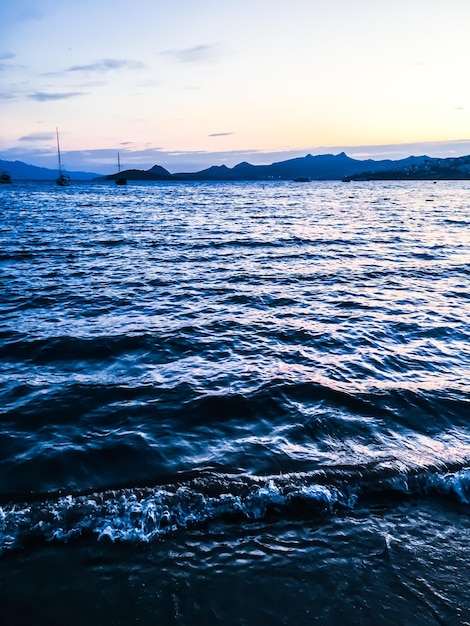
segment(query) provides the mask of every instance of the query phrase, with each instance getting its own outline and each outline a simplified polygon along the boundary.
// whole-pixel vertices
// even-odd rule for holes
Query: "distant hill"
[[[410,157],[397,161],[387,160],[375,161],[370,159],[365,161],[357,160],[349,157],[343,152],[337,155],[330,154],[313,156],[309,155],[267,165],[253,165],[244,161],[230,169],[227,165],[213,166],[198,172],[170,174],[167,170],[157,165],[148,170],[128,170],[120,173],[128,180],[150,180],[219,181],[251,181],[274,180],[293,180],[297,178],[312,180],[341,180],[347,176],[362,172],[366,169],[370,171],[379,171],[400,167],[410,167],[424,163],[428,156]],[[114,180],[119,176],[115,173],[101,178],[101,180]]]
[[[423,162],[418,162],[397,167],[399,162],[393,162],[393,167],[389,169],[370,170],[346,176],[343,180],[346,182],[353,180],[361,181],[368,180],[465,180],[470,179],[470,156],[462,156],[464,157],[446,158],[442,159],[436,158],[425,158]]]
[[[30,165],[20,161],[10,161],[0,160],[0,170],[6,170],[10,175],[13,182],[16,180],[55,180],[58,175],[58,170]],[[99,174],[79,171],[66,171],[72,180],[91,180]]]
[[[123,171],[102,177],[101,177],[96,180],[115,180],[119,177],[122,177],[130,181],[134,180],[139,181],[148,180],[148,181],[171,180],[174,178],[166,169],[155,164],[153,167],[145,171],[144,170],[132,169]]]
[[[220,166],[215,166],[199,172],[175,174],[174,178],[185,180],[293,180],[298,178],[310,180],[341,180],[346,176],[367,170],[372,171],[400,167],[410,167],[415,164],[423,163],[427,157],[409,157],[400,161],[384,160],[380,161],[368,160],[364,161],[353,159],[343,152],[337,155],[328,154],[313,156],[309,154],[304,157],[296,158],[267,165],[254,165],[244,162],[230,168],[224,165]]]
[[[211,167],[198,172],[173,174],[157,164],[148,170],[132,169],[106,176],[85,172],[67,172],[73,180],[82,180],[113,181],[120,175],[131,181],[250,181],[293,180],[297,179],[310,181],[333,180],[351,180],[470,179],[470,156],[442,159],[423,156],[412,156],[399,160],[360,160],[351,158],[343,152],[337,155],[327,154],[314,156],[310,155],[273,163],[269,165],[255,165],[245,162],[240,163],[231,168],[224,165]],[[17,161],[13,162],[0,160],[0,169],[8,171],[13,180],[54,180],[57,175],[57,170],[38,167]]]

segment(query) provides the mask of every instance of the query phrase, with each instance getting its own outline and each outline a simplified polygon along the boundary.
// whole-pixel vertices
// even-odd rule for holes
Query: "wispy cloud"
[[[70,72],[91,72],[102,73],[110,71],[126,69],[133,70],[141,69],[145,66],[143,63],[131,60],[109,59],[103,59],[94,63],[85,65],[79,65],[70,67],[65,71]]]
[[[222,137],[229,136],[235,134],[232,132],[222,132],[218,133],[213,133],[208,135],[208,137]]]
[[[74,92],[52,93],[44,92],[38,91],[40,92],[35,92],[29,95],[28,98],[34,100],[42,102],[43,101],[51,101],[67,99],[73,98],[79,96],[88,95],[84,92]]]
[[[34,133],[20,137],[18,141],[21,142],[41,142],[50,140],[54,138],[54,134],[49,132],[50,133]]]
[[[21,66],[16,66],[13,64],[7,62],[10,61],[16,57],[16,54],[9,52],[2,52],[4,53],[0,53],[0,71],[4,71],[15,67],[19,67]]]
[[[219,56],[220,56],[220,50],[218,45],[199,45],[190,48],[167,50],[161,53],[172,58],[179,63],[196,63],[210,61]]]

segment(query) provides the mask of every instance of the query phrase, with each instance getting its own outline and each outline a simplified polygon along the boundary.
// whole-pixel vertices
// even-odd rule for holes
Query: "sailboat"
[[[58,155],[59,175],[57,179],[56,180],[56,184],[60,186],[66,186],[70,185],[70,177],[62,172],[62,167],[60,149],[59,142],[59,138],[58,129],[56,128],[57,145]]]
[[[125,177],[120,174],[120,156],[118,152],[118,175],[116,179],[116,184],[119,185],[126,185],[127,183],[127,181]]]
[[[11,178],[10,174],[6,171],[2,171],[1,175],[0,176],[0,184],[10,184],[11,182]]]

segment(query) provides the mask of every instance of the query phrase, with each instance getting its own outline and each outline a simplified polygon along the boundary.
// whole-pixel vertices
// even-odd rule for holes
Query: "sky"
[[[15,160],[52,168],[57,165],[56,130],[58,126],[65,169],[105,173],[116,172],[118,151],[122,168],[148,169],[157,163],[173,172],[196,171],[212,165],[234,165],[242,161],[265,164],[307,154],[345,153],[355,158],[396,158],[424,154],[443,157],[470,154],[470,83],[468,79],[470,2],[466,0],[389,0],[117,0],[2,0],[0,27],[0,159]]]

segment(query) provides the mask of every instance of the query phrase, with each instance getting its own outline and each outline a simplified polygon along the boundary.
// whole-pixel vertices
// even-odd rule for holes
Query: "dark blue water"
[[[0,622],[4,624],[469,624],[470,532],[470,182],[319,183],[178,183],[113,185],[79,184],[60,189],[49,183],[20,183],[0,188]]]

